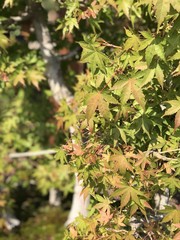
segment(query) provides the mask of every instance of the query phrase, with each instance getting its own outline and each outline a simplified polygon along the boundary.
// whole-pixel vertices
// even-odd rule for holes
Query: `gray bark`
[[[68,101],[72,98],[72,94],[71,93],[65,84],[64,81],[61,68],[60,61],[59,62],[57,55],[56,57],[53,51],[53,44],[47,24],[46,20],[47,18],[40,4],[31,3],[31,7],[32,5],[32,10],[33,24],[35,29],[35,33],[38,41],[40,45],[40,48],[42,56],[46,64],[46,73],[49,85],[55,99],[59,104],[60,99],[65,99]]]
[[[40,49],[44,60],[46,63],[46,73],[51,90],[55,99],[59,103],[60,99],[65,99],[68,103],[73,97],[71,93],[68,89],[64,82],[60,62],[58,56],[54,54],[53,49],[53,43],[48,29],[46,20],[47,18],[44,13],[43,9],[42,9],[40,4],[31,3],[32,8],[33,22],[37,39],[40,45]],[[74,193],[72,205],[68,219],[66,225],[71,223],[80,214],[86,217],[87,211],[88,199],[84,202],[83,198],[80,194],[82,190],[81,182],[79,182],[76,175],[76,181],[74,189]]]

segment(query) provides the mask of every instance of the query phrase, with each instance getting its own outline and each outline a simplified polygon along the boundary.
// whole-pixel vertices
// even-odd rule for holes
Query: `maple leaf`
[[[89,99],[87,105],[86,114],[87,120],[89,123],[90,118],[91,119],[95,112],[98,105],[98,102],[100,98],[100,94],[98,93],[96,93],[92,95]]]
[[[126,170],[130,170],[132,173],[133,169],[131,165],[123,155],[113,155],[111,156],[110,157],[110,161],[111,159],[114,163],[114,165],[116,172],[118,169],[123,176],[126,172]]]
[[[145,109],[145,105],[146,101],[145,103],[145,97],[140,87],[139,89],[135,84],[133,84],[131,89],[132,91],[132,93],[135,99],[143,109]]]
[[[99,111],[105,119],[109,119],[110,117],[109,104],[104,100],[103,95],[100,95],[98,103],[98,109]]]
[[[118,9],[119,11],[123,10],[124,13],[129,19],[130,15],[129,17],[129,12],[131,8],[132,4],[132,0],[118,0]]]
[[[162,222],[164,223],[165,222],[169,222],[171,221],[176,224],[176,223],[180,223],[180,211],[179,209],[175,209],[171,207],[167,206],[164,208],[166,209],[160,210],[161,213],[165,213],[167,215],[163,218]]]
[[[162,24],[170,9],[170,1],[168,0],[157,0],[155,7],[155,14],[157,19],[158,25],[158,31],[161,24]]]
[[[32,69],[28,69],[28,71],[26,73],[27,81],[28,79],[29,83],[32,83],[39,91],[39,82],[43,80],[45,80],[45,78],[42,72],[39,71],[35,69],[31,68]]]
[[[123,105],[129,100],[131,95],[133,95],[134,98],[143,109],[145,108],[145,97],[140,87],[136,85],[136,79],[132,78],[131,78],[127,80],[122,80],[116,83],[112,88],[112,90],[119,90],[120,92],[120,96],[122,104]]]
[[[80,196],[83,196],[84,201],[84,203],[86,199],[89,195],[89,188],[87,187],[85,188],[81,191]]]
[[[158,81],[162,88],[163,88],[164,76],[163,70],[161,68],[159,64],[157,64],[156,69],[156,77]]]
[[[107,209],[105,212],[102,208],[100,211],[99,209],[100,217],[99,219],[98,219],[101,224],[105,225],[106,224],[112,219],[113,215],[113,214],[110,213],[110,209]]]
[[[138,152],[140,153],[135,156],[138,157],[138,160],[135,164],[135,166],[139,166],[140,165],[142,170],[144,170],[147,165],[150,165],[151,162],[149,160],[146,155],[147,154],[140,151]]]
[[[105,48],[99,44],[101,43],[96,42],[88,43],[83,42],[79,42],[80,45],[83,49],[81,57],[81,61],[85,63],[90,63],[91,69],[94,74],[95,71],[97,66],[98,67],[103,71],[106,71],[105,66],[106,62],[110,59],[101,51]]]
[[[140,191],[139,191],[132,187],[127,185],[124,185],[117,190],[112,194],[111,193],[111,197],[114,197],[121,196],[121,209],[122,209],[128,204],[130,200],[134,201],[139,207],[143,208],[143,206],[141,202],[140,203],[140,198],[138,196],[144,197],[144,194]]]
[[[25,85],[25,76],[26,78],[25,73],[24,71],[19,71],[17,75],[16,74],[13,80],[14,87],[15,86],[19,83],[21,83],[24,87]]]
[[[173,100],[167,101],[165,102],[168,103],[172,106],[170,108],[165,111],[164,116],[168,115],[172,115],[176,113],[180,110],[180,97],[177,97],[177,100]]]
[[[72,144],[73,151],[72,151],[71,155],[82,156],[84,153],[82,149],[80,144]]]

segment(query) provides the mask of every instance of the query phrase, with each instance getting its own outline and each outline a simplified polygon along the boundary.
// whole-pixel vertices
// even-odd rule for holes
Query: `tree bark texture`
[[[31,3],[33,20],[33,24],[35,29],[35,33],[40,46],[41,53],[43,58],[46,63],[46,74],[48,79],[49,85],[55,99],[58,103],[62,99],[66,99],[67,102],[73,98],[72,94],[68,89],[64,82],[60,63],[59,58],[54,54],[53,49],[53,44],[48,27],[47,26],[45,11],[42,8],[40,4]],[[86,217],[87,213],[87,208],[89,201],[88,197],[85,202],[80,194],[82,190],[82,182],[78,181],[77,174],[75,177],[76,180],[74,188],[74,192],[72,204],[69,216],[65,224],[67,225],[73,222],[76,217],[80,214]]]

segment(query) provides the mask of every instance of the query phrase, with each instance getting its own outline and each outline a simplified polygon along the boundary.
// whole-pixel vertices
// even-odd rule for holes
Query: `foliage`
[[[56,159],[60,159],[63,164],[68,164],[73,171],[78,173],[79,179],[83,179],[84,188],[82,193],[85,199],[89,193],[91,197],[91,204],[88,218],[80,217],[71,225],[66,233],[65,239],[174,239],[178,239],[179,218],[179,209],[177,204],[166,208],[161,212],[162,218],[154,204],[154,195],[169,188],[171,199],[178,191],[180,183],[179,177],[180,107],[179,63],[180,53],[179,45],[180,41],[179,31],[180,21],[179,13],[180,7],[179,0],[110,0],[84,1],[80,0],[52,1],[48,0],[48,4],[43,1],[39,1],[46,11],[59,9],[64,11],[56,27],[56,33],[60,33],[62,39],[68,38],[68,34],[72,34],[73,38],[82,48],[81,61],[86,64],[86,71],[77,77],[78,82],[74,89],[75,97],[71,107],[64,102],[57,115],[59,126],[66,125],[66,129],[72,125],[75,129],[72,139],[67,140],[67,144],[57,154]],[[2,58],[2,79],[5,83],[8,75],[15,86],[17,81],[24,85],[24,81],[30,82],[38,88],[38,82],[43,79],[42,74],[44,65],[39,63],[41,67],[37,69],[36,62],[41,62],[38,55],[31,66],[30,78],[28,73],[29,65],[22,55],[21,60],[17,57],[15,62],[20,77],[13,78],[14,68],[10,72],[8,65],[12,66],[13,62],[7,58]],[[7,39],[4,30],[1,31],[2,39],[0,45],[2,49],[6,48],[11,49],[11,39]],[[5,1],[4,7],[13,6],[16,10],[18,3],[14,1]],[[133,227],[133,218],[140,225],[136,228]],[[54,2],[51,9],[49,2]]]
[[[65,221],[67,216],[67,212],[63,212],[61,209],[49,207],[46,206],[38,210],[38,212],[25,223],[23,225],[22,230],[18,231],[14,234],[11,233],[8,237],[9,240],[22,240],[26,239],[31,240],[38,239],[45,240],[49,239],[56,240],[60,240],[62,239],[64,234],[63,235],[64,230],[62,226],[61,228],[60,225],[63,225]],[[7,236],[3,237],[1,237],[2,240],[7,238]]]
[[[156,220],[157,213],[154,204],[154,195],[161,190],[170,189],[171,198],[178,191],[180,182],[178,168],[180,132],[179,127],[179,90],[179,38],[178,34],[180,23],[178,2],[164,1],[89,1],[86,6],[81,7],[81,1],[76,1],[76,10],[74,5],[70,5],[71,0],[66,2],[68,10],[64,20],[63,33],[72,29],[69,19],[76,17],[79,26],[73,26],[80,29],[83,20],[93,30],[83,34],[83,41],[78,41],[82,49],[81,61],[88,64],[86,73],[78,77],[79,81],[75,93],[75,98],[79,105],[77,115],[77,122],[74,127],[78,125],[75,135],[75,143],[70,140],[64,148],[67,154],[72,157],[66,162],[74,167],[74,171],[79,173],[79,178],[83,179],[84,187],[83,193],[86,199],[88,191],[91,196],[91,210],[88,218],[79,218],[69,229],[70,231],[66,238],[71,239],[135,239],[140,237],[152,239],[172,239],[178,230],[178,226],[173,224],[179,223],[179,209],[177,205],[163,211],[164,215],[163,220]],[[130,230],[132,225],[132,216],[141,223],[139,228]],[[121,24],[114,34],[110,29],[121,20]],[[120,35],[122,27],[125,27],[123,41]],[[112,40],[112,33],[116,36]],[[83,91],[83,97],[79,96]],[[165,228],[164,222],[168,223]]]

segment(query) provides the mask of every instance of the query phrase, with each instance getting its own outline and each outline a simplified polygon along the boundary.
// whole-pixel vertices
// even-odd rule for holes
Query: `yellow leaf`
[[[15,76],[13,80],[14,80],[13,83],[15,87],[18,83],[21,83],[24,87],[25,83],[24,78],[25,80],[25,75],[24,71],[20,71],[20,73],[19,71],[17,75],[15,75]]]
[[[109,105],[104,99],[102,95],[99,95],[98,107],[99,111],[102,115],[104,118],[109,119],[110,117]]]
[[[13,5],[13,0],[5,0],[4,3],[3,8],[10,6],[11,8]]]

